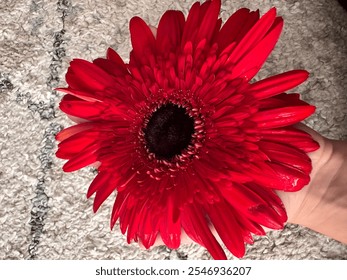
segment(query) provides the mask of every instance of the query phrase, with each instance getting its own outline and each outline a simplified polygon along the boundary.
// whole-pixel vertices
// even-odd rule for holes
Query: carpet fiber
[[[56,150],[55,133],[72,124],[57,108],[61,95],[52,89],[65,86],[64,75],[71,59],[77,57],[89,60],[103,56],[110,45],[126,60],[130,47],[128,25],[130,17],[139,15],[152,25],[156,25],[161,14],[168,9],[179,9],[187,13],[192,1],[128,0],[1,0],[0,10],[0,202],[0,259],[210,259],[209,253],[198,245],[186,245],[177,250],[170,250],[163,246],[146,251],[138,248],[137,244],[128,245],[116,226],[112,233],[109,228],[109,218],[113,199],[108,199],[95,216],[92,211],[92,200],[86,200],[86,191],[95,174],[91,168],[67,174],[62,172],[63,161],[57,159],[54,154]],[[238,0],[225,0],[222,5],[222,16],[224,20],[239,7],[247,7],[264,13],[274,5],[285,21],[284,31],[274,52],[256,79],[293,69],[307,69],[311,74],[309,80],[298,88],[304,99],[317,107],[316,114],[307,121],[308,125],[326,136],[336,139],[347,138],[347,12],[334,0],[243,1]],[[257,237],[254,245],[247,247],[246,259],[347,259],[347,246],[304,228],[288,224],[284,231],[271,233],[266,237]]]

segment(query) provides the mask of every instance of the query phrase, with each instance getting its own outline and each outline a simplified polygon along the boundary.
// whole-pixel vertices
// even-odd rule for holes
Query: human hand
[[[311,135],[320,145],[319,149],[308,154],[312,162],[312,166],[311,179],[310,183],[301,190],[297,192],[281,192],[276,192],[283,202],[287,212],[288,218],[288,222],[304,226],[333,238],[347,244],[347,147],[347,141],[339,141],[327,139],[305,125],[300,124],[298,127]]]

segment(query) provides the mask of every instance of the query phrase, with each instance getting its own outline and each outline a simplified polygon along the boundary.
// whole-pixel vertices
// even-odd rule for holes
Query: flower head
[[[129,63],[125,63],[115,51],[108,49],[106,58],[98,58],[91,63],[80,59],[73,60],[65,77],[69,87],[58,89],[66,93],[59,105],[62,111],[83,121],[60,132],[56,137],[60,142],[57,157],[68,160],[62,170],[69,172],[97,163],[98,172],[87,193],[88,198],[94,194],[94,212],[112,193],[117,192],[111,217],[111,228],[119,221],[121,232],[127,235],[127,242],[137,241],[149,249],[159,237],[170,248],[179,248],[182,231],[194,241],[205,247],[215,259],[225,259],[226,255],[217,239],[215,234],[235,256],[242,257],[245,252],[244,243],[252,243],[252,234],[265,235],[262,226],[274,229],[282,229],[287,219],[286,210],[274,190],[297,191],[310,182],[311,162],[306,153],[317,149],[317,143],[306,133],[292,126],[314,113],[314,107],[301,100],[298,94],[284,93],[307,80],[308,74],[305,70],[290,71],[254,83],[250,82],[259,70],[276,44],[282,29],[283,21],[274,8],[260,18],[258,13],[241,8],[223,24],[219,18],[220,0],[212,0],[201,4],[197,2],[191,8],[187,18],[179,11],[167,11],[160,19],[156,36],[142,19],[135,17],[130,20],[130,28],[132,47]]]

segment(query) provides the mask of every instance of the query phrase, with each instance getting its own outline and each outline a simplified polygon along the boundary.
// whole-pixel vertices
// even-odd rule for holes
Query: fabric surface
[[[163,12],[168,9],[178,9],[187,12],[193,1],[125,0],[1,0],[0,7],[0,222],[0,259],[210,259],[208,252],[198,245],[185,245],[176,251],[160,246],[147,251],[140,249],[137,244],[127,244],[117,227],[111,232],[109,228],[109,220],[113,199],[108,199],[96,215],[92,210],[92,199],[86,200],[86,191],[96,172],[91,167],[72,173],[64,173],[61,168],[64,162],[54,157],[57,145],[54,134],[73,123],[57,108],[62,94],[55,92],[54,87],[65,87],[64,75],[71,59],[77,57],[89,60],[104,56],[109,45],[115,49],[124,59],[128,58],[130,47],[128,24],[131,17],[138,15],[152,25],[156,25]],[[225,0],[222,5],[221,15],[224,20],[240,7],[247,7],[253,10],[260,9],[261,15],[274,5],[285,21],[284,31],[274,51],[256,79],[293,69],[307,69],[311,74],[309,80],[297,89],[304,99],[317,107],[316,114],[307,121],[308,125],[326,136],[336,139],[347,138],[347,13],[336,1],[328,0],[247,1],[235,0]],[[307,229],[288,224],[283,231],[269,233],[266,237],[256,237],[254,245],[247,247],[246,259],[347,259],[347,246]]]

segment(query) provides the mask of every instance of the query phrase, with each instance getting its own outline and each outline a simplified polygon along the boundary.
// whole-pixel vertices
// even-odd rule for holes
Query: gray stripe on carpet
[[[32,206],[30,222],[29,223],[31,227],[31,241],[28,248],[29,255],[29,259],[35,259],[37,255],[37,248],[40,242],[40,238],[43,233],[46,215],[49,210],[48,202],[49,198],[47,195],[45,190],[48,186],[51,179],[49,172],[51,170],[53,162],[53,156],[55,145],[55,135],[62,129],[61,125],[53,122],[49,124],[48,128],[45,131],[42,142],[43,146],[38,157],[41,164],[38,174],[38,182],[34,189],[35,196],[32,200]],[[62,67],[62,60],[66,55],[64,44],[65,25],[64,22],[69,10],[71,7],[71,2],[66,0],[59,0],[57,3],[57,11],[61,13],[61,30],[54,33],[54,38],[51,63],[49,67],[50,72],[47,81],[47,86],[49,89],[53,89],[58,86],[60,82],[59,74]],[[37,103],[28,101],[28,109],[34,112],[38,112],[42,120],[47,120],[49,121],[55,118],[55,108],[58,98],[57,94],[54,89],[47,105],[41,101]],[[38,6],[33,4],[32,7],[36,7]]]
[[[53,161],[52,159],[55,140],[55,136],[62,128],[59,124],[51,123],[44,133],[43,142],[43,146],[40,150],[39,158],[41,165],[40,169],[38,173],[38,182],[34,189],[35,196],[32,200],[31,218],[29,223],[31,227],[31,241],[28,249],[29,255],[29,259],[36,259],[37,248],[40,242],[40,238],[42,233],[44,229],[45,220],[48,210],[49,212],[48,202],[49,198],[45,191],[51,180],[49,173],[51,169]]]

